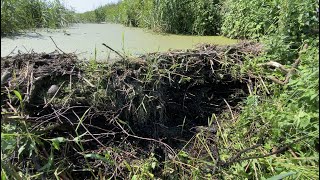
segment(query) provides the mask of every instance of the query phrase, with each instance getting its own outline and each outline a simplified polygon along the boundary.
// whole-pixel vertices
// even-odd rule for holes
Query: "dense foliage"
[[[165,0],[161,1],[157,0],[124,0],[116,4],[110,4],[97,9],[103,9],[106,13],[105,20],[113,22],[123,23],[128,26],[150,28],[156,31],[185,34],[210,35],[214,35],[220,33],[221,19],[221,13],[220,15],[221,4],[219,0],[200,0],[196,1],[188,0]],[[77,15],[81,22],[101,22],[97,17],[93,11],[92,11]]]
[[[149,28],[159,31],[166,32],[184,34],[212,35],[221,34],[229,37],[238,38],[257,38],[265,35],[280,34],[289,38],[287,41],[291,41],[300,40],[311,34],[315,34],[314,31],[317,27],[318,22],[317,11],[318,4],[315,0],[300,1],[302,0],[287,1],[277,1],[279,0],[267,1],[259,0],[255,1],[245,0],[241,1],[231,0],[224,1],[216,0],[198,0],[194,1],[188,0],[165,0],[161,1],[157,0],[124,0],[116,4],[111,4],[97,8],[101,11],[105,11],[105,19],[100,19],[96,16],[94,11],[79,14],[81,22],[91,22],[108,21],[120,23],[130,26]]]
[[[301,62],[288,84],[282,85],[266,82],[262,82],[256,87],[243,105],[243,108],[238,120],[232,124],[224,123],[224,132],[221,133],[221,137],[226,139],[230,147],[221,143],[221,147],[225,147],[223,153],[226,158],[232,153],[233,149],[246,149],[260,143],[263,147],[259,150],[246,153],[250,157],[256,157],[285,148],[286,152],[275,155],[262,158],[255,158],[235,164],[230,169],[226,170],[228,177],[232,179],[236,177],[247,178],[264,179],[277,174],[292,172],[294,177],[298,179],[315,179],[319,178],[319,171],[318,167],[319,157],[319,64],[319,40],[318,38],[308,42],[309,46],[307,49],[300,49],[300,53],[299,58]],[[267,77],[272,75],[280,79],[284,79],[282,74],[279,70],[273,71],[267,71],[249,63],[246,64],[252,68],[257,68],[255,72],[257,76],[263,77]],[[266,54],[256,59],[253,63],[270,61],[269,57],[276,57],[269,55],[267,51]],[[277,62],[286,62],[287,60],[278,56]]]
[[[70,23],[74,21],[74,12],[65,8],[59,0],[52,1],[34,0],[1,0],[1,35],[5,34],[17,32],[21,30],[33,28],[44,28],[42,27],[54,28],[66,26]]]
[[[289,41],[299,41],[312,33],[315,34],[312,30],[317,29],[319,22],[317,11],[318,5],[317,1],[311,0],[304,1],[298,0],[291,0],[277,1],[279,0],[267,1],[259,0],[255,1],[245,0],[241,1],[233,0],[228,0],[224,5],[224,10],[223,21],[221,30],[223,35],[230,37],[245,38],[253,38],[260,37],[263,35],[279,34],[287,37]]]

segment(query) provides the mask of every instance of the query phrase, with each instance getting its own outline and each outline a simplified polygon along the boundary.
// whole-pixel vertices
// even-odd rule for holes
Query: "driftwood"
[[[269,63],[262,64],[262,66],[264,65],[276,67],[280,69],[285,72],[286,72],[286,76],[284,81],[282,81],[273,76],[267,76],[267,78],[276,83],[282,85],[284,85],[288,83],[291,77],[294,73],[296,69],[300,62],[300,59],[297,59],[293,64],[291,68],[289,69],[284,68],[284,66],[279,63],[273,61],[267,62]]]
[[[282,72],[286,73],[285,80],[280,80],[273,76],[268,76],[267,78],[272,81],[276,83],[281,85],[285,85],[285,84],[289,83],[289,81],[291,77],[295,72],[295,71],[299,64],[301,60],[300,61],[300,56],[299,58],[295,60],[295,61],[292,65],[290,69],[285,68],[285,66],[277,62],[273,61],[268,61],[270,62],[258,64],[258,66],[264,66],[277,68],[281,70]],[[300,52],[300,53],[308,48],[308,46],[309,45],[305,44]]]

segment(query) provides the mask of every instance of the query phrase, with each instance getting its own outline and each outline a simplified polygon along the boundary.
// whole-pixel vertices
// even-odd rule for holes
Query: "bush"
[[[257,38],[266,35],[277,34],[283,36],[290,37],[290,41],[294,41],[301,42],[306,36],[310,36],[312,30],[316,28],[319,23],[316,10],[318,6],[316,2],[312,0],[303,1],[299,0],[287,1],[289,0],[281,1],[274,0],[272,1],[266,1],[260,0],[256,1],[244,0],[240,1],[232,0],[227,0],[223,7],[224,11],[222,27],[222,34],[229,37],[238,38]]]

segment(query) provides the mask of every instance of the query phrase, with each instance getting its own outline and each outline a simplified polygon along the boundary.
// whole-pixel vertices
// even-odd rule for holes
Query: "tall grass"
[[[57,28],[69,25],[70,23],[74,21],[74,12],[64,7],[59,0],[52,1],[36,0],[1,0],[1,35],[17,32],[21,30],[33,28],[41,28],[45,27],[52,28]]]
[[[105,20],[111,22],[121,23],[127,26],[132,26],[136,27],[149,28],[157,31],[181,34],[211,35],[219,34],[220,30],[221,21],[220,8],[221,10],[220,0],[199,0],[195,1],[187,0],[165,0],[161,1],[157,0],[124,0],[116,4],[109,4],[92,11],[77,15],[81,22],[100,22]],[[105,18],[101,20],[96,12],[97,11],[104,11],[105,15]]]
[[[97,23],[104,22],[104,21],[120,23],[120,17],[121,19],[120,10],[120,3],[111,3],[113,4],[108,4],[104,6],[101,6],[94,10],[76,14],[76,17],[77,21],[85,23]]]

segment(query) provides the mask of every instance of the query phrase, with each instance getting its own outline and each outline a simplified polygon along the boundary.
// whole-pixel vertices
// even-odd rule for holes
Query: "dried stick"
[[[55,44],[56,48],[65,54],[67,54],[59,48],[51,36],[49,36],[53,43]]]
[[[13,55],[13,53],[17,47],[16,45],[16,47],[6,56],[10,56],[12,53]]]
[[[283,71],[287,73],[290,71],[287,69],[281,64],[277,62],[273,61],[268,61],[270,62],[258,64],[258,66],[269,66],[273,67],[278,68]]]
[[[287,72],[286,77],[284,81],[282,81],[278,79],[273,76],[268,76],[267,78],[278,84],[283,85],[287,84],[289,81],[295,70],[301,61],[300,56],[299,58],[295,60],[295,61],[292,65],[292,66],[289,70],[285,69],[283,65],[279,63],[273,61],[267,62],[269,63],[264,63],[260,64],[260,66],[264,66],[264,65],[276,67],[282,69],[280,70]],[[307,49],[309,45],[305,44],[300,52],[300,53]]]
[[[77,118],[78,118],[79,122],[82,126],[94,140],[96,140],[102,147],[106,148],[106,146],[99,141],[87,128],[83,123],[82,121],[81,123],[81,119],[74,111],[73,109],[72,111]]]
[[[261,146],[261,144],[257,144],[255,145],[254,145],[239,152],[234,156],[231,158],[225,163],[223,163],[223,166],[226,166],[231,164],[238,161],[235,159],[238,159],[242,154],[247,152],[260,146]]]
[[[104,43],[101,44],[103,45],[109,49],[114,52],[118,55],[124,60],[126,59],[118,52],[110,47]]]
[[[257,144],[253,146],[243,150],[236,154],[236,155],[226,162],[221,164],[223,165],[221,166],[227,166],[232,164],[238,162],[246,160],[257,159],[267,157],[272,155],[277,154],[284,152],[288,150],[292,144],[296,143],[308,137],[306,136],[301,138],[300,138],[282,147],[277,150],[267,154],[259,156],[254,156],[242,158],[238,159],[241,155],[242,154],[250,150],[258,147],[262,145],[261,144]]]
[[[163,145],[169,150],[170,150],[173,155],[176,156],[176,154],[174,150],[167,144],[161,141],[155,139],[149,138],[140,137],[135,135],[130,134],[120,125],[118,121],[115,121],[116,123],[127,136],[135,138],[149,141],[153,141],[159,143]]]
[[[63,82],[55,93],[53,97],[47,102],[43,108],[46,108],[47,107],[50,102],[51,104],[51,102],[55,97],[63,85],[65,83]]]
[[[227,105],[232,117],[232,120],[235,120],[235,117],[234,116],[231,108],[227,101],[223,98],[223,99],[226,104]]]
[[[292,67],[289,71],[284,82],[286,84],[289,82],[290,78],[299,64],[300,62],[300,58],[296,59],[296,60],[292,66]]]

